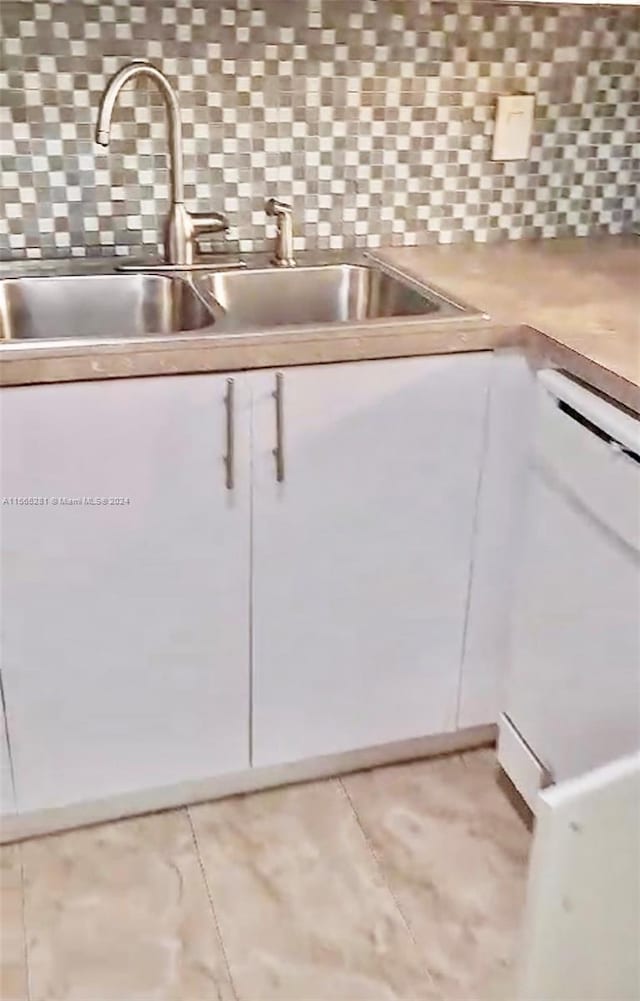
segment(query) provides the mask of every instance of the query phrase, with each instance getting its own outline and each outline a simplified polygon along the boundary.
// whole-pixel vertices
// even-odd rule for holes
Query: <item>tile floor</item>
[[[494,752],[485,749],[230,799],[56,835],[1,848],[2,897],[0,959],[1,1001],[424,1001],[491,1001],[512,998],[513,959],[523,901],[530,832],[496,781]]]

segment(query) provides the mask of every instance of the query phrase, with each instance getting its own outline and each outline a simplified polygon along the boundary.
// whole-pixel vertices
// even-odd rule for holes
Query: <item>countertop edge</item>
[[[532,363],[537,367],[549,367],[561,369],[576,378],[640,416],[640,386],[625,377],[568,345],[564,344],[552,335],[528,325],[522,325],[521,330],[522,342]]]
[[[488,350],[513,342],[517,335],[517,326],[472,319],[457,321],[449,319],[438,322],[415,324],[391,323],[376,327],[346,327],[342,330],[317,328],[298,332],[272,333],[187,339],[164,344],[157,341],[94,346],[88,351],[76,346],[72,348],[45,348],[27,353],[7,351],[0,359],[0,384],[4,387],[29,384],[174,374],[237,371],[275,367],[283,367]]]
[[[563,344],[552,336],[526,324],[516,325],[483,323],[465,327],[458,325],[454,330],[390,332],[306,338],[291,336],[260,339],[253,337],[243,343],[212,339],[208,345],[154,347],[130,352],[114,349],[105,352],[50,355],[0,359],[0,386],[7,388],[27,385],[185,374],[202,374],[388,359],[521,348],[535,367],[551,366],[565,371],[636,413],[640,413],[640,387],[598,362]]]

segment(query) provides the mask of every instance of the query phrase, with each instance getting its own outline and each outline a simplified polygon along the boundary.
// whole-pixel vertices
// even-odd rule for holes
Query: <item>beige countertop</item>
[[[485,246],[476,244],[463,247],[410,247],[387,250],[379,256],[408,273],[446,287],[448,291],[487,311],[496,324],[526,325],[545,336],[541,338],[529,337],[530,343],[557,364],[566,366],[589,382],[597,368],[606,385],[599,387],[640,410],[640,236],[629,235],[511,242]]]
[[[308,327],[253,334],[227,334],[137,342],[111,342],[89,350],[77,344],[52,347],[41,341],[35,350],[20,351],[19,342],[0,346],[0,382],[4,385],[187,372],[221,371],[488,349],[524,340],[532,353],[551,364],[562,367],[635,410],[640,411],[640,238],[630,235],[504,243],[493,245],[406,247],[375,251],[379,258],[427,284],[431,283],[489,313],[489,320],[482,317],[425,322],[417,318],[362,324]]]

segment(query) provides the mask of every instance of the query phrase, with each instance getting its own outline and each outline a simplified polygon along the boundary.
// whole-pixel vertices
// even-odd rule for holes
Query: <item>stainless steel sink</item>
[[[377,266],[345,263],[332,265],[306,266],[285,269],[267,268],[240,271],[212,273],[195,278],[194,283],[206,297],[212,297],[225,313],[223,323],[225,328],[248,330],[289,325],[304,325],[357,322],[390,317],[427,316],[434,318],[465,314],[466,309],[437,292],[395,275]]]
[[[0,281],[0,340],[13,340],[85,338],[129,338],[171,334],[208,327],[214,323],[213,315],[190,285],[182,279],[154,275],[136,274],[132,275],[104,275],[10,278]]]
[[[447,294],[405,276],[386,264],[363,259],[323,264],[314,262],[284,269],[260,265],[241,270],[192,271],[181,277],[158,273],[96,274],[17,276],[0,279],[0,344],[36,344],[43,341],[82,340],[84,344],[126,339],[197,335],[204,336],[259,332],[281,327],[381,323],[391,318],[426,321],[477,316],[479,311],[448,298]]]

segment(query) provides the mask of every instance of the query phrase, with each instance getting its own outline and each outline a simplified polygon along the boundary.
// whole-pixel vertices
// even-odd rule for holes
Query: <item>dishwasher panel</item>
[[[586,513],[619,537],[635,551],[640,551],[640,421],[556,372],[542,372],[539,377],[534,454],[534,460],[541,468],[541,475],[584,508]]]
[[[557,373],[542,373],[539,380],[535,435],[511,639],[510,670],[502,729],[512,726],[554,781],[572,777],[640,747],[640,466],[632,453],[639,422]],[[571,397],[570,413],[559,405]],[[518,785],[517,768],[508,770]]]

